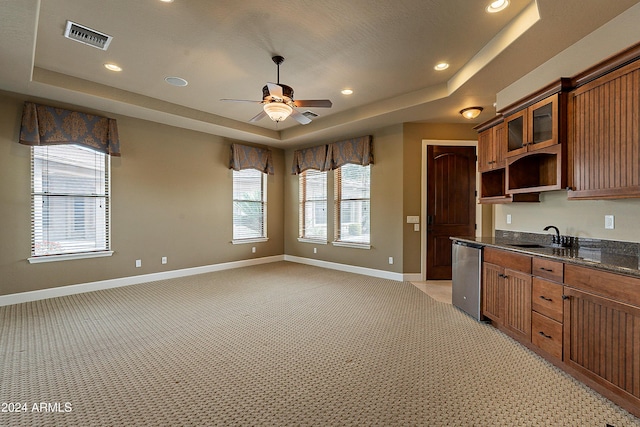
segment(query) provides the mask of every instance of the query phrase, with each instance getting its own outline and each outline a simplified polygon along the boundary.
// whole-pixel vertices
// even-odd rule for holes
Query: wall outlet
[[[614,215],[605,215],[605,229],[614,229],[615,226],[614,221]]]
[[[393,264],[394,263],[394,259],[393,257],[389,257],[388,260],[389,264]]]
[[[135,262],[135,266],[136,268],[140,268],[142,264],[141,260],[136,260]]]
[[[252,253],[256,253],[256,247],[252,247],[251,250]]]
[[[317,254],[317,248],[314,247],[313,249],[313,253],[316,254]]]
[[[414,231],[420,231],[420,224],[415,223],[414,226]]]
[[[166,256],[165,256],[161,258],[161,263],[163,264],[167,264],[167,260],[168,261]]]
[[[506,218],[506,222],[507,224],[511,224],[512,222],[512,218],[511,214],[507,214]]]

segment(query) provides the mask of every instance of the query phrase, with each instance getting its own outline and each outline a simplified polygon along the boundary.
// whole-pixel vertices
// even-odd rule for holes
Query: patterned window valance
[[[119,140],[116,120],[84,113],[58,108],[25,102],[22,118],[19,143],[27,145],[49,145],[78,144],[114,156],[120,156]]]
[[[297,175],[309,169],[313,169],[321,171],[326,171],[325,166],[327,158],[327,145],[318,146],[294,151],[293,156],[292,174]]]
[[[274,168],[272,160],[272,154],[270,150],[238,144],[232,144],[230,158],[229,169],[239,170],[248,169],[256,169],[262,172],[270,175],[274,175]]]
[[[366,166],[374,163],[373,154],[373,143],[371,135],[360,137],[305,149],[294,151],[293,157],[292,174],[299,174],[308,169],[314,169],[322,171],[334,170],[348,163]]]
[[[327,160],[325,165],[325,169],[330,170],[334,170],[346,164],[355,164],[365,166],[374,163],[373,158],[373,154],[372,135],[365,136],[346,140],[329,144],[327,150]]]

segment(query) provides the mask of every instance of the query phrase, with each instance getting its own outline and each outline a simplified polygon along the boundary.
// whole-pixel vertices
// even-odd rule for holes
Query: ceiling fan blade
[[[251,122],[256,122],[260,120],[266,116],[267,115],[265,111],[263,110],[255,116],[248,121]]]
[[[299,112],[297,110],[293,109],[291,116],[293,118],[301,124],[305,125],[306,124],[311,123],[311,119],[310,119]]]
[[[255,103],[262,103],[263,101],[248,100],[234,99],[220,99],[220,101],[240,102]]]
[[[293,101],[294,105],[297,107],[321,107],[328,108],[332,107],[332,103],[330,100],[326,99],[324,100],[297,100]]]
[[[282,88],[280,85],[272,83],[267,83],[267,85],[269,92],[271,96],[283,99],[283,93]]]

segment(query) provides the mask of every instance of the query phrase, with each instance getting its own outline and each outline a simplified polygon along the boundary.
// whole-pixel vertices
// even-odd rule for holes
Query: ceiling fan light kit
[[[290,116],[301,124],[307,124],[311,122],[311,116],[318,116],[314,113],[311,115],[298,112],[294,107],[316,107],[329,108],[333,105],[329,99],[319,100],[294,100],[293,96],[294,92],[292,87],[280,83],[279,78],[279,66],[284,61],[284,57],[280,56],[273,56],[272,60],[277,66],[277,83],[267,83],[262,89],[262,93],[263,97],[262,101],[256,101],[233,99],[220,99],[224,101],[259,103],[263,104],[263,111],[252,118],[248,122],[255,122],[261,120],[264,116],[268,116],[272,121],[278,123],[284,120]]]
[[[288,105],[284,103],[278,102],[272,102],[270,103],[266,103],[263,108],[266,113],[270,119],[277,123],[282,121],[286,119],[292,113],[293,109]]]

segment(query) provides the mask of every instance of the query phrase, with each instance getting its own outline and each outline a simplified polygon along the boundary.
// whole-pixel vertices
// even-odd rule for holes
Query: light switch
[[[409,224],[416,224],[420,222],[419,220],[419,216],[407,216],[406,222]]]
[[[416,224],[418,223],[414,224],[414,231],[420,231],[420,224]]]

